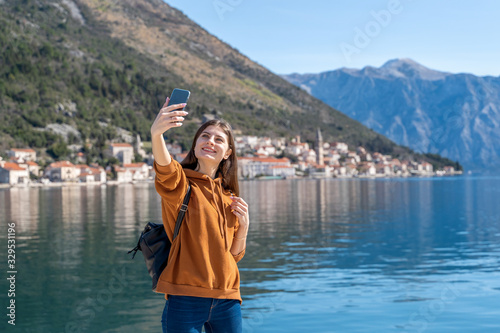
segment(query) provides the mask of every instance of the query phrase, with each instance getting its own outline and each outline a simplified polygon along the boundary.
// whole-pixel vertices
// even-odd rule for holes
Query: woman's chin
[[[214,155],[209,153],[203,153],[199,155],[201,156],[196,157],[199,159],[197,160],[202,160],[208,162],[214,163],[215,162],[220,163],[220,161],[218,161],[217,156]]]

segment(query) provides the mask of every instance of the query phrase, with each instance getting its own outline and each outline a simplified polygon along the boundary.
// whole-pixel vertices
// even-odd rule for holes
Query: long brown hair
[[[224,189],[232,191],[237,196],[239,196],[238,171],[237,168],[237,159],[233,133],[230,124],[224,120],[220,119],[214,119],[203,123],[196,133],[190,150],[185,158],[180,164],[184,168],[195,170],[198,165],[198,160],[196,157],[194,152],[197,140],[203,131],[210,126],[215,126],[223,130],[228,139],[229,149],[232,150],[231,154],[227,159],[223,159],[220,163],[216,174],[216,178],[219,174],[222,179],[222,184]]]

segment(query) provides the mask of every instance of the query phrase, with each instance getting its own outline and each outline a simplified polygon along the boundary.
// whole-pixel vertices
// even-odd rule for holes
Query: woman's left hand
[[[238,219],[240,224],[240,226],[248,228],[249,222],[248,204],[240,197],[232,196],[231,198],[232,202],[230,206],[231,206],[231,210],[234,215],[239,218]]]

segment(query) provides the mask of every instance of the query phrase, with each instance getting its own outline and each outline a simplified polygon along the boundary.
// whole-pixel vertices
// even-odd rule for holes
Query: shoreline
[[[0,189],[21,188],[47,188],[68,187],[101,186],[115,186],[131,184],[131,185],[148,184],[154,183],[154,180],[139,180],[141,181],[123,182],[114,181],[100,182],[64,182],[42,183],[32,182],[25,184],[17,184],[13,185],[9,184],[0,184]],[[360,179],[401,179],[424,178],[437,178],[448,177],[463,176],[463,173],[456,173],[452,174],[448,174],[440,175],[436,174],[424,175],[410,175],[388,176],[384,175],[376,176],[369,176],[363,175],[359,176],[333,177],[295,177],[279,178],[271,177],[269,178],[265,177],[248,179],[244,178],[239,179],[239,181],[257,181],[280,180],[314,179],[335,179],[339,180]]]
[[[113,186],[130,184],[134,185],[139,184],[145,184],[154,183],[154,180],[146,180],[148,181],[140,180],[142,181],[122,182],[115,181],[99,182],[84,182],[80,183],[74,182],[61,182],[45,183],[47,184],[41,183],[33,182],[25,184],[17,184],[13,185],[7,184],[0,184],[0,189],[21,188],[36,188],[55,187],[53,188],[60,187],[73,187],[96,186]]]

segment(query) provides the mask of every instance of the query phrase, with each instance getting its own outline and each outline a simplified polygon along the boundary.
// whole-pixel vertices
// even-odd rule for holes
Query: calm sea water
[[[241,264],[244,323],[247,332],[500,332],[500,177],[456,177],[452,178],[361,180],[301,180],[241,182],[242,195],[250,205],[252,222],[247,253]],[[152,184],[133,185],[0,190],[0,246],[2,257],[0,288],[2,310],[0,332],[161,332],[160,318],[164,303],[163,295],[151,293],[150,281],[140,254],[133,262],[126,252],[134,246],[140,232],[147,221],[162,221],[159,200]],[[16,223],[16,328],[7,324],[7,268],[6,223]]]

